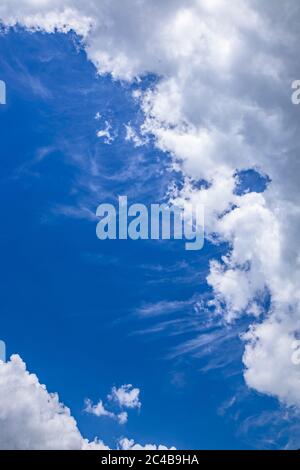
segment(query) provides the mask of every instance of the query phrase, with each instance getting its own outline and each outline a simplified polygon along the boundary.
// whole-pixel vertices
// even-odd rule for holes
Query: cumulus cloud
[[[249,386],[272,395],[289,404],[299,404],[299,370],[291,364],[288,351],[300,327],[300,261],[298,243],[300,223],[299,198],[299,109],[291,103],[291,82],[300,76],[298,61],[298,27],[300,16],[300,5],[292,0],[285,1],[245,0],[233,3],[223,0],[187,0],[184,4],[178,0],[152,1],[124,0],[120,9],[120,2],[109,0],[84,2],[80,0],[3,0],[0,6],[0,17],[7,26],[20,24],[30,29],[40,29],[50,32],[75,30],[81,37],[88,56],[100,74],[109,73],[115,78],[126,80],[151,72],[161,77],[157,85],[136,96],[145,114],[145,120],[138,134],[153,137],[158,148],[169,153],[186,178],[184,187],[175,191],[173,197],[179,203],[188,199],[203,203],[206,209],[206,237],[215,242],[228,242],[228,253],[220,263],[212,262],[208,282],[214,291],[216,305],[223,306],[225,320],[232,322],[242,314],[253,315],[253,326],[245,337],[246,345],[244,361],[246,367],[245,378]],[[268,176],[271,182],[263,193],[237,194],[238,172],[250,168]],[[271,298],[271,306],[266,319],[256,322],[263,312],[257,300],[267,288]],[[205,180],[208,184],[196,190],[193,181]],[[289,380],[282,380],[283,371],[288,371]]]
[[[118,420],[120,424],[126,424],[128,420],[128,415],[126,412],[122,412],[118,414],[116,414],[112,412],[107,410],[101,400],[95,405],[93,405],[92,401],[88,399],[85,402],[85,407],[84,411],[89,414],[92,414],[98,417],[109,417],[109,418]]]
[[[123,411],[124,412],[119,413],[117,416],[118,420],[120,424],[126,424],[128,420],[128,413]]]
[[[7,450],[54,450],[107,449],[103,442],[98,440],[91,442],[83,438],[79,431],[75,420],[71,415],[70,410],[60,402],[57,394],[49,393],[44,385],[40,384],[37,376],[28,372],[25,364],[18,355],[13,355],[8,363],[0,362],[0,449]]]
[[[109,396],[110,401],[114,401],[121,407],[132,409],[141,407],[141,403],[139,399],[140,389],[134,387],[130,384],[126,384],[128,385],[123,385],[119,388],[113,387],[110,395]]]
[[[92,414],[98,417],[105,416],[110,417],[114,417],[114,414],[110,412],[107,410],[106,409],[101,399],[98,403],[99,404],[94,405],[90,399],[86,399],[85,403],[85,407],[84,411],[90,414]]]
[[[103,401],[101,399],[95,406],[90,399],[85,399],[85,406],[84,411],[87,413],[92,414],[98,417],[107,417],[116,420],[121,424],[126,424],[128,420],[128,413],[124,410],[125,408],[130,409],[141,408],[141,403],[139,399],[140,389],[134,387],[130,384],[125,384],[118,388],[114,387],[111,389],[111,393],[107,397],[108,402],[112,402],[122,409],[121,413],[116,413],[108,409],[108,406],[104,405]]]
[[[174,447],[169,448],[163,445],[147,444],[143,446],[143,445],[135,443],[134,440],[128,439],[129,438],[124,438],[119,441],[120,449],[123,450],[176,450],[176,448]]]
[[[105,121],[105,126],[104,128],[97,131],[97,137],[103,139],[104,143],[109,145],[110,144],[113,142],[115,137],[112,134],[112,128],[111,124],[107,121]]]
[[[37,376],[27,371],[26,365],[18,355],[13,355],[7,363],[0,361],[0,449],[5,450],[110,450],[98,437],[91,441],[83,438],[69,409],[60,402],[57,394],[48,392],[45,385],[41,384]],[[119,448],[124,450],[135,449],[166,449],[168,447],[152,445],[154,446],[135,444],[131,439],[121,439]],[[91,401],[86,400],[86,411],[97,416],[106,416],[111,417],[111,413],[107,411],[101,401],[97,405],[93,405]],[[123,425],[127,420],[127,413],[123,411],[114,417]]]

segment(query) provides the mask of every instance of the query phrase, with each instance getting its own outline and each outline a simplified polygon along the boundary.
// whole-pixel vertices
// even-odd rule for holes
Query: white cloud
[[[113,387],[111,393],[108,398],[112,401],[114,401],[121,407],[132,409],[141,407],[141,403],[139,399],[140,389],[134,387],[130,384],[126,384],[128,385],[123,385],[119,388]]]
[[[28,372],[25,364],[18,355],[13,355],[7,363],[0,361],[0,449],[5,450],[110,450],[103,442],[96,437],[93,442],[83,438],[69,409],[60,402],[57,394],[48,392],[45,385],[40,384],[37,376]],[[86,401],[86,411],[97,416],[110,416],[110,412],[106,410],[102,402],[94,405],[89,401]],[[133,440],[124,439],[121,448],[143,448],[138,444],[134,444]],[[127,413],[123,411],[114,417],[119,420],[120,424],[125,424],[127,420]],[[162,446],[146,446],[145,449],[158,448],[167,449]]]
[[[88,398],[85,402],[85,407],[84,411],[90,414],[92,414],[98,417],[104,416],[112,418],[116,416],[111,412],[107,411],[101,399],[96,405],[93,405],[92,401]]]
[[[113,419],[118,420],[120,424],[126,424],[128,420],[128,415],[126,412],[122,412],[118,414],[116,414],[112,412],[107,410],[101,400],[95,405],[93,405],[92,401],[88,399],[85,402],[85,407],[84,411],[90,414],[92,414],[98,417],[107,417]]]
[[[104,128],[97,131],[97,137],[99,138],[103,138],[105,144],[110,144],[114,141],[115,137],[113,136],[111,131],[112,129],[112,128],[111,124],[107,121],[105,121],[105,126]]]
[[[280,322],[272,317],[261,324],[253,326],[251,330],[246,334],[247,345],[244,355],[244,363],[248,366],[245,374],[245,378],[248,385],[262,393],[270,395],[276,396],[284,403],[288,405],[292,404],[300,407],[300,368],[291,361],[293,351],[292,347],[295,329],[299,329],[300,325],[299,318],[294,318],[290,315],[286,315],[285,322]]]
[[[117,416],[118,419],[120,424],[126,424],[128,420],[128,413],[123,411],[124,412],[119,413]]]
[[[125,140],[133,143],[135,147],[140,147],[146,144],[148,141],[147,137],[143,137],[139,135],[138,134],[136,130],[130,123],[126,124],[125,125],[126,135]]]
[[[120,449],[123,450],[176,450],[176,448],[175,447],[171,447],[169,448],[163,445],[148,444],[144,445],[138,444],[134,442],[135,441],[127,438],[124,438],[119,441]]]
[[[247,343],[244,357],[246,382],[257,390],[276,395],[287,404],[299,404],[298,370],[290,364],[288,357],[288,341],[292,342],[300,326],[300,259],[298,246],[300,223],[299,196],[299,108],[291,104],[291,82],[300,76],[298,61],[298,31],[300,7],[295,1],[277,2],[244,0],[237,3],[220,0],[189,0],[183,4],[180,0],[151,1],[124,0],[121,7],[118,1],[109,0],[85,2],[81,0],[3,0],[0,6],[0,17],[8,25],[19,23],[31,29],[42,29],[49,32],[74,30],[81,36],[89,58],[101,73],[110,73],[114,78],[127,79],[149,72],[155,73],[162,78],[154,88],[140,94],[140,101],[146,117],[140,132],[154,136],[157,147],[169,152],[187,177],[185,187],[174,196],[179,199],[193,198],[206,206],[206,227],[208,239],[217,234],[217,240],[228,241],[230,249],[222,264],[212,263],[208,280],[215,293],[216,301],[226,305],[224,314],[228,322],[245,313],[259,315],[260,311],[255,299],[265,287],[271,294],[272,304],[268,319],[253,328],[245,339]],[[264,194],[236,195],[236,171],[253,167],[272,180]],[[195,190],[188,179],[206,179],[208,187]],[[290,372],[289,380],[283,380],[278,372],[286,369]],[[281,352],[278,344],[284,345]]]
[[[8,363],[0,362],[0,449],[9,450],[57,450],[79,450],[85,448],[104,449],[108,448],[100,441],[89,442],[80,435],[75,419],[71,415],[69,409],[60,402],[57,394],[49,393],[44,385],[40,384],[37,376],[28,372],[24,363],[18,355],[13,355]]]
[[[113,387],[110,394],[106,396],[110,402],[114,402],[118,407],[122,409],[126,408],[130,409],[141,408],[141,403],[139,399],[140,389],[134,387],[130,384],[126,385],[126,383],[119,388]],[[126,424],[128,420],[128,413],[123,410],[118,414],[108,409],[101,399],[95,406],[90,399],[86,399],[84,411],[90,414],[92,414],[98,417],[107,417],[116,420],[121,424]]]

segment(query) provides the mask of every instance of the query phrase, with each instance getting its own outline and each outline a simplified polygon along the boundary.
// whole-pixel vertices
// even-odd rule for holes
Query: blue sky
[[[131,87],[113,81],[108,77],[96,77],[95,69],[86,59],[84,52],[76,50],[75,36],[33,34],[18,30],[1,37],[1,75],[8,85],[7,107],[1,110],[1,209],[3,224],[1,232],[2,261],[1,266],[2,289],[1,300],[2,321],[1,336],[7,343],[8,354],[18,352],[26,362],[29,370],[34,371],[50,391],[58,391],[61,399],[71,408],[83,434],[91,438],[96,434],[112,445],[124,433],[141,442],[157,441],[180,448],[243,448],[252,446],[238,429],[243,421],[221,410],[225,403],[234,396],[236,387],[244,388],[239,357],[226,359],[225,354],[242,355],[237,329],[227,345],[198,358],[201,349],[185,353],[181,345],[199,335],[205,328],[204,313],[193,308],[197,300],[209,295],[205,282],[208,269],[208,257],[222,255],[222,248],[212,248],[207,242],[202,252],[186,252],[181,242],[131,241],[99,241],[95,235],[96,221],[87,220],[83,213],[71,218],[63,213],[66,206],[75,209],[81,204],[94,213],[98,203],[113,200],[120,194],[130,194],[133,200],[162,202],[163,190],[171,177],[164,168],[169,160],[150,145],[139,150],[125,140],[124,122],[139,118],[139,112],[131,97]],[[108,419],[85,415],[82,410],[84,398],[89,397],[95,401],[106,396],[112,386],[130,382],[141,389],[142,410],[131,413],[126,429]],[[99,123],[94,118],[97,112],[110,121],[120,134],[110,146],[95,137]],[[183,302],[175,310],[144,319],[138,312],[145,305],[160,302]],[[243,399],[242,409],[250,414],[272,405],[272,400],[249,396]],[[89,172],[93,158],[98,159],[101,170],[99,177],[93,177]],[[220,368],[205,373],[200,371],[215,359],[221,362]],[[97,186],[97,194],[90,193],[88,186],[93,180]],[[122,179],[122,172],[133,172]]]
[[[0,232],[1,260],[1,287],[0,300],[1,320],[0,338],[6,342],[8,356],[17,352],[49,392],[57,392],[62,402],[70,408],[82,435],[92,441],[96,436],[113,448],[121,437],[126,437],[142,444],[159,443],[181,449],[230,449],[279,448],[287,445],[293,433],[299,434],[293,410],[287,409],[269,394],[281,397],[280,392],[254,385],[250,388],[245,383],[243,358],[245,343],[241,336],[253,322],[251,314],[237,316],[236,321],[227,323],[213,303],[215,284],[207,282],[212,258],[222,263],[233,242],[225,239],[216,245],[207,240],[200,252],[186,252],[183,241],[99,241],[96,236],[96,207],[103,202],[115,202],[119,195],[127,195],[130,201],[148,204],[166,202],[168,187],[173,181],[181,188],[185,183],[183,172],[172,164],[173,153],[171,145],[158,145],[155,136],[149,132],[145,145],[137,146],[126,138],[126,123],[138,131],[145,118],[145,110],[133,96],[135,91],[155,90],[161,79],[158,73],[143,73],[139,80],[122,81],[107,74],[99,75],[74,32],[46,34],[42,32],[31,33],[19,27],[0,36],[0,78],[7,84],[7,105],[0,108],[1,138],[1,206],[2,228]],[[140,389],[141,409],[128,410],[128,422],[123,425],[107,417],[97,417],[83,411],[86,397],[96,403],[107,396],[113,386],[119,387],[128,383]],[[265,193],[271,181],[265,172],[247,163],[234,171],[240,180],[233,193],[240,196]],[[256,321],[257,326],[264,322],[270,309],[272,285],[265,282],[254,300],[263,313]],[[109,125],[113,141],[108,143],[96,133]],[[198,175],[193,178],[194,188],[201,188],[204,178]],[[249,120],[249,139],[255,126]],[[218,297],[224,307],[227,298]],[[241,277],[248,270],[244,266],[241,270]]]

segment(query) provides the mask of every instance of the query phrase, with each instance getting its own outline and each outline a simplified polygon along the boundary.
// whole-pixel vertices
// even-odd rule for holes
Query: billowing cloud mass
[[[0,361],[0,450],[110,450],[101,440],[95,438],[93,442],[83,438],[69,409],[60,402],[57,394],[48,392],[45,386],[40,383],[37,376],[28,372],[25,364],[18,355],[13,355],[7,363]],[[117,447],[121,449],[167,449],[163,446],[134,444],[132,440],[125,438],[119,442]],[[93,406],[91,402],[86,402],[86,409],[97,416],[110,414],[101,402]],[[122,424],[122,418],[127,420],[127,413],[123,412],[116,417]]]
[[[224,320],[231,322],[245,313],[253,318],[253,325],[245,336],[245,378],[248,385],[261,392],[277,396],[283,403],[300,406],[300,370],[291,362],[291,345],[300,328],[300,260],[298,244],[300,224],[299,193],[300,164],[299,153],[299,108],[291,104],[291,82],[300,77],[298,54],[298,28],[300,17],[300,3],[295,1],[242,0],[238,2],[223,0],[123,0],[122,5],[116,0],[1,0],[0,17],[6,25],[12,26],[18,23],[33,30],[40,29],[50,32],[74,30],[80,35],[89,59],[94,63],[100,74],[109,73],[116,79],[130,80],[150,72],[161,77],[155,87],[135,95],[145,113],[145,121],[139,132],[154,138],[158,148],[170,153],[185,177],[185,187],[174,192],[173,197],[178,202],[190,199],[204,203],[206,211],[206,237],[216,243],[223,241],[228,242],[228,252],[221,263],[212,259],[208,281],[213,290],[215,307],[224,312]],[[252,169],[269,178],[270,182],[264,192],[240,194],[236,191],[240,170]],[[260,300],[266,291],[270,294],[271,304],[267,315]],[[199,188],[192,183],[203,180],[208,183]]]
[[[28,372],[25,364],[18,355],[13,355],[8,363],[0,362],[0,430],[0,450],[67,450],[96,449],[100,450],[109,449],[100,441],[89,442],[80,435],[75,419],[71,415],[69,409],[59,402],[58,394],[48,393],[46,387],[40,383],[36,375]]]

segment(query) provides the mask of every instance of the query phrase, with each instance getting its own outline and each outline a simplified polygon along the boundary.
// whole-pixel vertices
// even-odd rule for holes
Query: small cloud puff
[[[126,384],[128,385],[123,385],[119,388],[113,387],[112,390],[111,395],[108,396],[109,400],[114,401],[121,407],[128,408],[132,409],[141,407],[141,403],[139,399],[140,389],[134,387],[130,384]]]

